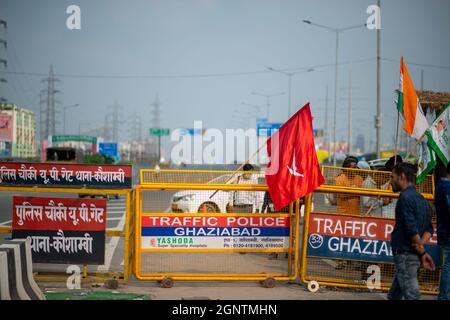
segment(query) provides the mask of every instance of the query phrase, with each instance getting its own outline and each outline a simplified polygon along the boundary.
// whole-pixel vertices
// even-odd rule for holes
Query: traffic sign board
[[[99,153],[103,155],[109,155],[107,156],[117,157],[118,155],[118,147],[117,143],[99,143]]]
[[[198,128],[180,128],[179,130],[179,134],[182,136],[187,136],[202,135],[205,133],[206,129]]]
[[[257,126],[257,136],[262,137],[269,137],[273,135],[282,125],[282,123],[258,123]]]
[[[170,135],[170,129],[166,128],[150,128],[149,133],[150,135],[159,136],[166,136]]]
[[[97,142],[97,137],[92,136],[72,135],[53,135],[55,136],[51,136],[51,140],[53,143],[70,141],[83,142],[88,142],[96,144]]]
[[[314,137],[322,137],[324,133],[323,130],[324,129],[315,129],[313,130],[314,134]]]

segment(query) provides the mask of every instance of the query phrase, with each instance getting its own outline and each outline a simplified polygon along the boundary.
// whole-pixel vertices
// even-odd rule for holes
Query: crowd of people
[[[390,178],[373,171],[368,163],[350,155],[343,161],[343,169],[334,180],[336,186],[370,189],[390,190],[401,193],[398,198],[392,198],[366,195],[362,196],[350,193],[326,194],[326,202],[335,206],[337,213],[346,215],[365,216],[371,216],[395,219],[395,224],[391,236],[391,246],[394,260],[395,272],[392,284],[387,299],[420,299],[420,290],[418,278],[420,266],[431,271],[435,270],[435,263],[430,255],[426,251],[425,245],[434,234],[434,228],[432,224],[432,208],[430,204],[417,190],[415,184],[417,166],[403,161],[401,157],[397,155],[389,159],[381,170],[389,172]],[[438,299],[449,300],[450,278],[450,162],[447,168],[447,177],[437,177],[435,183],[435,205],[437,232],[437,241],[440,248],[442,267]],[[231,204],[235,212],[254,212],[254,193],[238,191],[232,194]],[[265,193],[262,209],[256,211],[263,213],[275,212],[268,192]],[[236,183],[243,183],[254,184],[255,182],[250,173],[239,177]],[[254,168],[250,165],[245,165],[243,171],[250,171]]]
[[[387,198],[368,196],[362,196],[347,194],[326,194],[326,203],[336,205],[337,210],[340,214],[376,216],[387,218],[394,218],[395,212],[396,200],[391,198]],[[335,185],[345,187],[388,190],[391,188],[390,183],[390,179],[386,179],[386,175],[380,175],[372,174],[370,165],[365,161],[358,161],[357,157],[349,156],[344,160],[342,167],[348,169],[354,170],[345,170],[338,175],[335,179]],[[391,172],[395,165],[403,162],[401,156],[397,155],[389,159],[381,170],[387,172]]]
[[[390,173],[390,180],[380,182],[380,178],[371,173],[369,164],[354,157],[350,156],[344,160],[343,167],[348,169],[339,174],[334,181],[336,185],[345,187],[389,189],[400,194],[398,199],[348,194],[327,195],[327,200],[332,204],[336,205],[338,213],[363,216],[371,215],[395,219],[395,224],[391,236],[391,246],[394,260],[395,272],[392,284],[388,294],[388,299],[394,300],[401,299],[420,299],[420,292],[418,275],[421,265],[425,270],[435,271],[435,260],[427,253],[425,245],[434,234],[434,228],[432,224],[432,208],[429,202],[417,191],[415,183],[417,167],[409,163],[404,162],[400,156],[391,157],[386,163],[383,170]],[[435,204],[437,235],[437,242],[440,249],[442,265],[438,300],[449,300],[450,280],[450,162],[446,169],[447,175],[443,177],[436,176],[435,187]]]

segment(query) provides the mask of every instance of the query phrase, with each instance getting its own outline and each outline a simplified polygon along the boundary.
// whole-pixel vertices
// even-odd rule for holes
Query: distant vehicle
[[[72,147],[49,147],[46,151],[46,162],[59,163],[72,163],[76,164],[79,163],[83,163],[84,157],[80,150]]]
[[[84,157],[81,151],[75,148],[71,147],[48,147],[46,153],[46,162],[56,163],[61,164],[59,163],[68,164],[80,164],[84,163]],[[105,198],[107,199],[112,198],[119,199],[119,195],[110,195],[110,196],[103,194],[98,195],[86,194],[79,194],[79,198],[84,198],[88,197],[93,198]]]
[[[368,162],[368,163],[372,169],[373,170],[380,170],[384,168],[385,167],[385,163],[390,159],[388,158],[380,158],[382,159],[377,159],[369,161]]]

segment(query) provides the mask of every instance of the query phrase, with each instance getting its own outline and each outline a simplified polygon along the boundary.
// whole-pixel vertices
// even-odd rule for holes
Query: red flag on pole
[[[270,160],[269,166],[266,171],[266,180],[270,194],[276,210],[280,210],[292,202],[312,192],[325,182],[320,169],[315,148],[312,124],[312,117],[309,103],[307,103],[282,126],[267,142],[267,149]]]

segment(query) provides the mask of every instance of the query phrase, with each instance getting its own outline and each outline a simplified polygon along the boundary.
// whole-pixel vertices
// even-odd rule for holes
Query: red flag
[[[267,142],[267,149],[270,160],[269,166],[266,172],[266,180],[270,194],[276,210],[280,210],[292,202],[312,192],[319,186],[324,183],[324,179],[321,173],[314,143],[314,137],[312,125],[312,117],[309,103],[308,103],[289,119]]]

